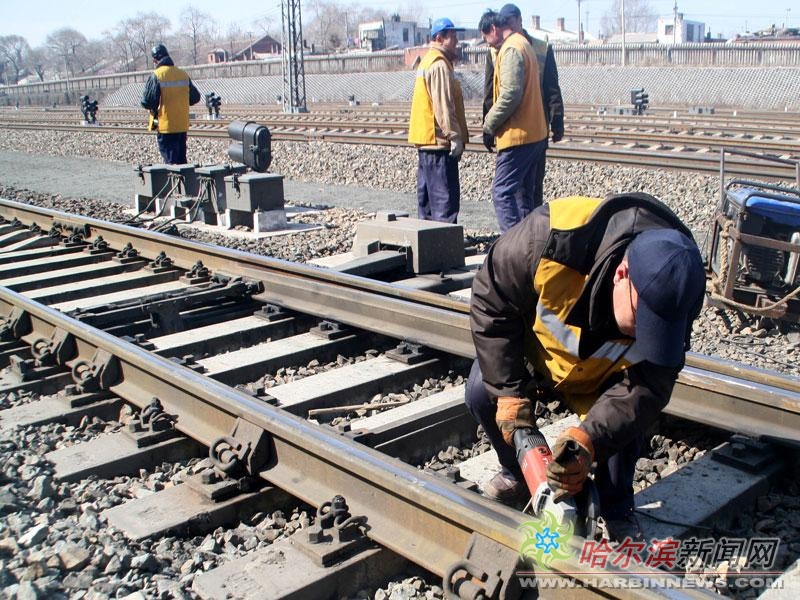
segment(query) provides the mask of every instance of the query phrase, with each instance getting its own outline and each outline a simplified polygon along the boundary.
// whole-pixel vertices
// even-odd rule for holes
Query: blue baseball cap
[[[684,358],[685,344],[692,322],[699,314],[705,294],[705,272],[701,255],[695,242],[682,233],[674,229],[651,229],[638,234],[628,246],[628,263],[630,279],[638,294],[635,327],[635,345],[638,353],[643,359],[660,366],[675,367],[681,364]]]
[[[431,38],[435,37],[440,32],[449,30],[456,31],[465,31],[465,28],[456,28],[453,22],[448,18],[440,18],[432,22],[430,34]]]

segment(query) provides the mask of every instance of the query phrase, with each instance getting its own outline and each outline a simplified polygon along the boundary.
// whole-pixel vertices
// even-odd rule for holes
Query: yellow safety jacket
[[[190,79],[187,73],[178,67],[170,65],[164,65],[155,69],[154,73],[159,82],[160,90],[160,102],[158,110],[158,133],[176,133],[187,132],[189,128],[189,95]],[[150,120],[151,127],[153,118],[151,113]]]
[[[581,329],[566,323],[567,317],[581,295],[588,276],[549,258],[546,253],[541,258],[533,278],[534,293],[539,297],[526,353],[536,372],[545,377],[549,377],[548,385],[561,394],[570,408],[583,418],[596,399],[603,380],[631,365],[624,357],[633,342],[627,338],[607,341],[590,356],[582,359],[579,355]],[[575,229],[587,223],[602,200],[584,197],[570,197],[550,202],[550,225],[552,230],[567,231]]]
[[[428,146],[439,145],[445,148],[449,146],[449,139],[437,138],[436,123],[432,97],[426,82],[426,73],[436,61],[443,60],[447,64],[448,70],[452,72],[453,68],[452,63],[444,53],[436,48],[430,48],[421,61],[417,70],[413,93],[409,124],[408,142],[418,146]],[[460,85],[457,81],[453,81],[452,95],[455,108],[455,116],[462,131],[463,141],[466,142],[467,130],[467,125],[463,110],[463,97]]]
[[[498,151],[511,147],[541,141],[547,137],[548,128],[544,113],[542,98],[540,77],[537,60],[532,48],[523,35],[515,32],[506,39],[497,54],[494,72],[493,103],[497,101],[500,90],[500,77],[504,50],[508,47],[513,47],[524,57],[525,75],[525,83],[523,95],[523,100],[512,115],[499,127],[496,133],[496,146]]]

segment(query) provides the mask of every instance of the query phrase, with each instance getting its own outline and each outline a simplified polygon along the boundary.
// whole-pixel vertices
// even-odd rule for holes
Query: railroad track
[[[163,457],[209,448],[213,464],[233,477],[224,481],[208,473],[178,489],[237,488],[238,494],[221,501],[240,507],[277,503],[276,488],[318,508],[342,495],[357,522],[350,522],[358,551],[350,561],[360,565],[407,560],[440,577],[462,577],[465,560],[509,583],[517,572],[524,514],[484,499],[469,486],[415,468],[445,447],[474,441],[474,425],[466,415],[457,385],[405,407],[401,417],[387,410],[383,424],[352,423],[350,434],[307,420],[310,414],[325,423],[325,410],[363,402],[455,373],[463,373],[473,355],[465,303],[452,298],[248,254],[2,200],[0,235],[0,363],[5,367],[2,392],[47,397],[0,412],[0,429],[55,420],[75,422],[91,414],[115,415],[124,404],[138,412],[139,425],[128,425],[136,440],[154,437],[156,446],[142,448],[119,433],[112,442],[83,447],[79,469],[62,454],[55,455],[57,478],[105,477]],[[667,411],[676,416],[767,439],[782,446],[800,446],[800,384],[795,380],[691,355]],[[132,502],[106,511],[109,522],[135,539],[166,534],[215,517],[208,501],[176,499],[171,491],[137,506]],[[649,598],[666,575],[651,568],[609,568],[589,573],[577,556],[554,562],[548,576],[586,583],[591,594]],[[719,515],[722,497],[734,488],[745,497],[778,470],[778,462],[766,447],[760,456],[773,461],[756,484],[741,470],[708,460],[711,471],[734,470],[709,499],[705,520]],[[237,573],[223,572],[195,579],[195,591],[203,598],[228,598],[235,580],[253,569],[252,565]],[[366,357],[280,385],[268,375],[282,369],[302,369],[312,361],[336,361],[341,355]],[[614,590],[594,588],[598,574],[642,581],[638,589]],[[185,504],[181,520],[165,522],[158,515],[175,511],[174,502]],[[330,529],[304,533],[304,545],[338,532]],[[704,489],[702,466],[687,489]],[[701,591],[683,590],[688,596],[705,596]],[[313,587],[317,570],[304,585]],[[315,525],[324,522],[324,508]]]
[[[566,139],[550,148],[549,155],[553,159],[589,161],[652,168],[669,168],[714,174],[719,171],[718,154],[721,149],[728,148],[766,154],[789,160],[800,159],[800,125],[795,117],[777,112],[771,120],[761,115],[684,115],[671,117],[660,111],[640,117],[613,115],[598,115],[584,106],[568,114]],[[230,107],[230,113],[221,120],[194,119],[191,134],[198,137],[226,137],[227,124],[233,119],[242,118],[267,123],[276,142],[281,140],[407,146],[407,109],[388,107],[322,108],[314,113],[285,115],[273,107]],[[87,132],[145,134],[141,112],[128,109],[111,109],[102,115],[103,126],[83,127],[73,121],[75,115],[60,110],[48,112],[16,111],[0,111],[0,128]],[[732,176],[798,182],[800,171],[787,164],[755,164],[751,161],[732,160],[727,167]],[[472,139],[480,139],[480,114],[473,110],[468,113]],[[467,146],[470,151],[485,151],[481,143],[472,143]]]

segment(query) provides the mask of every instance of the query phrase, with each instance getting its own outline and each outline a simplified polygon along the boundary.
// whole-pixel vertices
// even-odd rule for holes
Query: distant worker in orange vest
[[[200,101],[201,95],[185,71],[175,66],[165,46],[160,43],[151,48],[155,69],[146,82],[141,102],[142,107],[150,111],[150,119],[149,130],[156,131],[159,150],[165,164],[187,164],[186,150],[189,125],[189,107]]]
[[[457,31],[465,31],[455,27],[451,19],[441,18],[432,23],[430,48],[418,66],[412,100],[408,139],[418,149],[417,194],[419,219],[456,223],[460,206],[460,188],[458,163],[463,153],[468,134],[461,86],[455,78],[452,61],[457,57]]]

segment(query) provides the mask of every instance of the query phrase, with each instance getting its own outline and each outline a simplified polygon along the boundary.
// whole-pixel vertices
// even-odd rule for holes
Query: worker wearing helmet
[[[152,58],[156,68],[145,84],[141,105],[150,112],[149,129],[157,132],[159,151],[165,164],[183,164],[187,162],[186,154],[187,134],[189,127],[189,106],[199,102],[201,95],[186,72],[175,66],[165,46],[160,43],[152,47]]]

